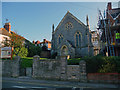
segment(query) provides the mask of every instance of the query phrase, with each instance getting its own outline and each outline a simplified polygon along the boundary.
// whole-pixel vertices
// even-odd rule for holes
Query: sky
[[[88,15],[89,19],[90,29],[92,30],[96,30],[98,17],[98,9],[99,9],[103,12],[105,9],[106,11],[107,3],[108,2],[2,2],[2,28],[5,22],[6,24],[6,20],[7,18],[9,23],[10,21],[11,25],[11,30],[16,32],[20,35],[31,41],[35,40],[43,41],[43,39],[47,39],[47,40],[51,41],[52,37],[52,24],[54,24],[56,29],[57,26],[60,22],[64,16],[67,12],[68,10],[71,13],[81,21],[85,24],[86,24],[86,15]],[[115,3],[112,3],[113,8],[116,8],[118,4],[116,3],[118,2],[113,2]]]

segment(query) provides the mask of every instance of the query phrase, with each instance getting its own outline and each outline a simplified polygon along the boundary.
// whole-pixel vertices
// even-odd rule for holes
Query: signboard
[[[11,58],[11,47],[4,47],[2,48],[1,49],[1,58]]]
[[[119,43],[120,43],[120,33],[116,33],[116,42]]]
[[[116,33],[116,39],[120,39],[120,33]]]

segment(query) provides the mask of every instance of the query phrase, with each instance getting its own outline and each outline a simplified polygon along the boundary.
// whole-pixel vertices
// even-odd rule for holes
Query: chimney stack
[[[32,43],[35,44],[35,43],[34,39]]]
[[[112,8],[111,2],[108,2],[107,9],[107,10],[111,10]]]
[[[5,23],[4,27],[10,34],[11,28],[10,21],[9,23]]]
[[[46,39],[43,39],[43,42],[46,42]]]

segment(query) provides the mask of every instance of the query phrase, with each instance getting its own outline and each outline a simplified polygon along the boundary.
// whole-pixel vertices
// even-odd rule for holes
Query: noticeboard
[[[116,39],[120,39],[120,33],[116,33]]]
[[[1,56],[0,54],[1,58],[11,58],[11,47],[5,47],[1,48]]]

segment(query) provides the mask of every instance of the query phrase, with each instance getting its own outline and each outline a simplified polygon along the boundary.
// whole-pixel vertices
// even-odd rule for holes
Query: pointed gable
[[[61,25],[68,15],[70,16],[80,24],[84,27],[85,27],[87,26],[83,23],[81,21],[68,11],[67,12],[63,18],[60,22],[55,30],[55,33]]]

